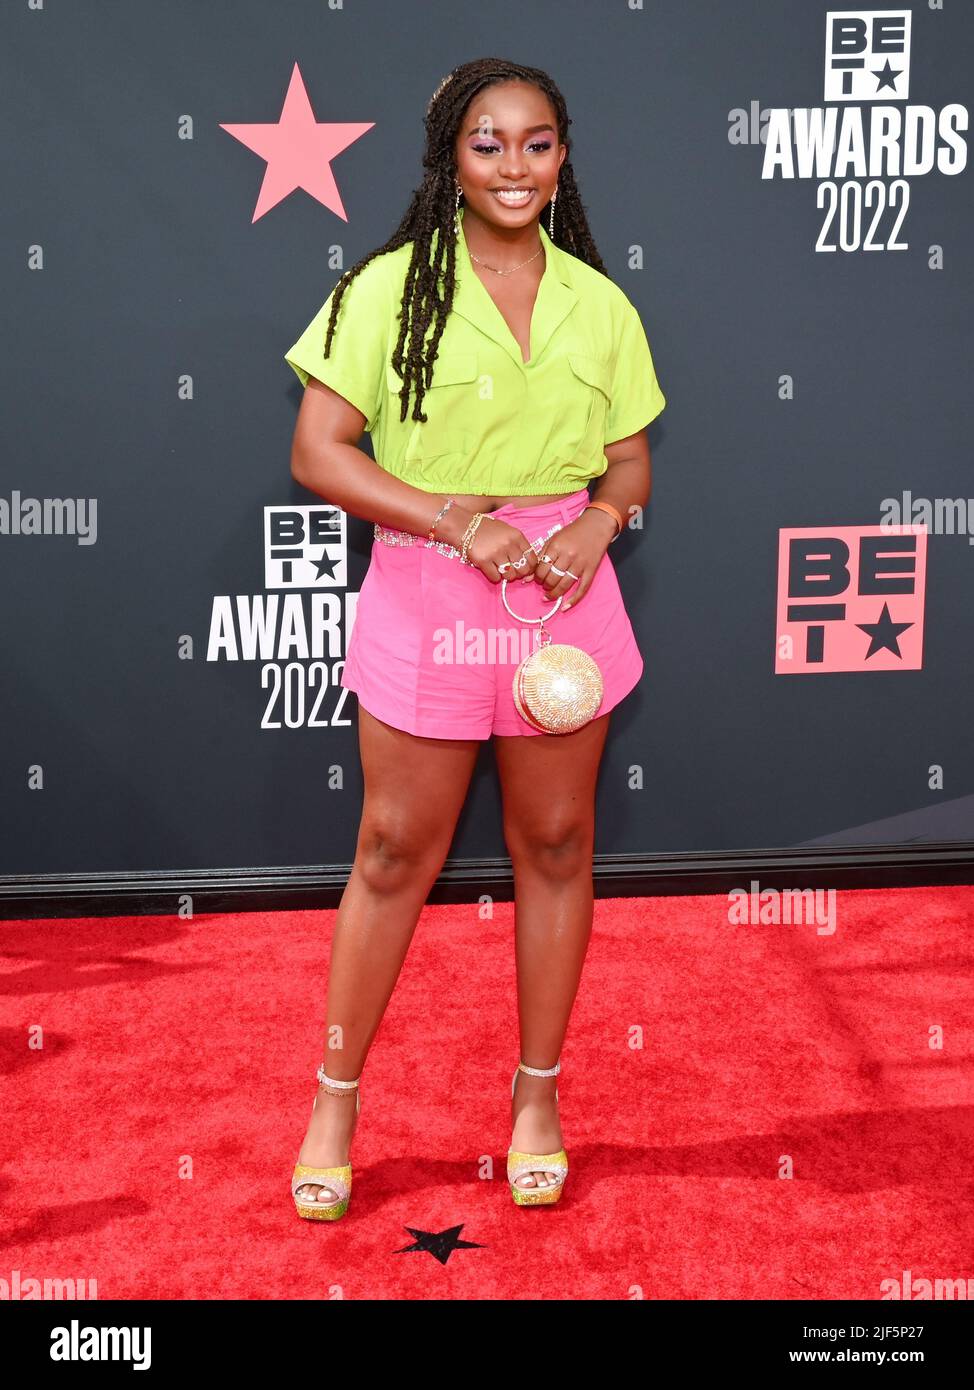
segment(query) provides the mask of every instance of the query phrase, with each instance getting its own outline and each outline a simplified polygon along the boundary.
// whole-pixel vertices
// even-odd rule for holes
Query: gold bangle
[[[470,546],[483,519],[485,514],[481,513],[475,513],[468,524],[461,541],[461,553],[460,555],[461,563],[468,563],[467,556]]]

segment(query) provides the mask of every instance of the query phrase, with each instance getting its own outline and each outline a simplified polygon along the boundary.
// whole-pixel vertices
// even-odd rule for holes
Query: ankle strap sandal
[[[564,1148],[552,1154],[539,1155],[516,1151],[511,1147],[507,1157],[507,1176],[514,1203],[521,1206],[553,1205],[560,1199],[568,1171],[568,1155]],[[517,1179],[531,1172],[550,1172],[556,1175],[557,1181],[544,1187],[526,1188],[518,1185]],[[514,1095],[519,1070],[536,1077],[558,1076],[560,1070],[560,1059],[551,1069],[534,1069],[519,1061],[512,1079],[512,1100]],[[554,1099],[558,1100],[558,1090],[556,1085]]]
[[[304,1219],[325,1220],[337,1220],[346,1213],[350,1200],[352,1181],[352,1168],[350,1163],[335,1167],[317,1167],[296,1163],[292,1174],[291,1191],[298,1215]],[[316,1079],[330,1094],[342,1095],[354,1089],[356,1093],[356,1116],[360,1111],[359,1077],[353,1081],[336,1080],[328,1076],[322,1063],[317,1070]],[[313,1186],[324,1187],[336,1195],[327,1203],[302,1190]],[[313,1105],[315,1110],[319,1097],[316,1093]]]

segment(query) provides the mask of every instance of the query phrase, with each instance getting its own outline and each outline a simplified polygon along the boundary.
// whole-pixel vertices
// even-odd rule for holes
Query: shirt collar
[[[538,226],[545,257],[545,270],[539,284],[531,325],[530,362],[524,363],[518,343],[493,299],[473,267],[463,228],[464,208],[458,210],[461,230],[457,239],[456,280],[452,310],[466,319],[505,350],[522,369],[527,369],[538,361],[554,332],[576,305],[579,296],[572,284],[569,257],[556,247],[539,221]]]

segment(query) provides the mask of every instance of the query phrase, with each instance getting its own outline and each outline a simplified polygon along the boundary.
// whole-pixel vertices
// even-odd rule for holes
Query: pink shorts
[[[493,736],[540,734],[517,713],[511,686],[519,662],[537,647],[538,626],[513,619],[503,605],[501,583],[492,583],[481,571],[425,545],[425,536],[410,544],[390,545],[375,537],[353,622],[340,684],[356,693],[362,707],[390,726],[423,737],[480,740]],[[553,641],[576,645],[594,657],[602,672],[605,692],[596,717],[606,714],[636,686],[643,672],[643,662],[623,600],[612,560],[605,554],[588,591],[575,608],[560,609],[545,626]],[[521,508],[508,504],[491,513],[522,530],[530,542],[546,536],[552,527],[573,522],[591,499],[585,488],[565,499]],[[514,576],[505,589],[513,613],[534,619],[553,607],[537,580],[525,585]]]

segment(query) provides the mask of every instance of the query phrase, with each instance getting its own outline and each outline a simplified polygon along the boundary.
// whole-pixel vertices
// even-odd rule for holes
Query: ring
[[[520,559],[514,562],[506,561],[498,565],[498,570],[502,573],[506,568],[510,567],[516,569],[522,569],[526,563],[526,559],[527,551]]]

